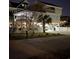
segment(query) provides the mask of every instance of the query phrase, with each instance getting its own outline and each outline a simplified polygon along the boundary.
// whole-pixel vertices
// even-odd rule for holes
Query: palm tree
[[[37,22],[38,20],[38,22],[42,22],[43,26],[43,33],[45,33],[45,23],[49,23],[48,24],[52,22],[52,18],[48,15],[44,15],[43,14],[39,15]]]

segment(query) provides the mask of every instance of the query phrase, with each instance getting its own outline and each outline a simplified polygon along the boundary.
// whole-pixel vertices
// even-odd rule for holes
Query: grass
[[[10,39],[22,39],[33,38],[46,37],[58,36],[62,36],[62,34],[56,33],[58,34],[50,33],[28,33],[28,35],[27,35],[24,33],[10,33],[9,36]]]

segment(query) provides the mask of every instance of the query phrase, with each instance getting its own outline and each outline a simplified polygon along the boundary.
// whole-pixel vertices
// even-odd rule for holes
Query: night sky
[[[70,0],[41,0],[41,1],[53,4],[60,5],[63,9],[63,14],[61,15],[66,16],[70,16]],[[19,2],[21,0],[9,0],[15,2]],[[36,0],[28,0],[32,3]]]

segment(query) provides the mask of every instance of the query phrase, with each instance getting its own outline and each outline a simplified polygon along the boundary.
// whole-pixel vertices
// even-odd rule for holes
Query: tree
[[[51,17],[49,15],[45,15],[41,14],[41,16],[40,14],[37,21],[40,22],[42,22],[43,26],[43,31],[45,34],[45,23],[51,23],[52,21]]]

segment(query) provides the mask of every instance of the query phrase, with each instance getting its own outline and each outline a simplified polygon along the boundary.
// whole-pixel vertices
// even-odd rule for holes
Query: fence
[[[70,27],[59,27],[59,31],[64,32],[64,31],[69,32],[70,31]]]

